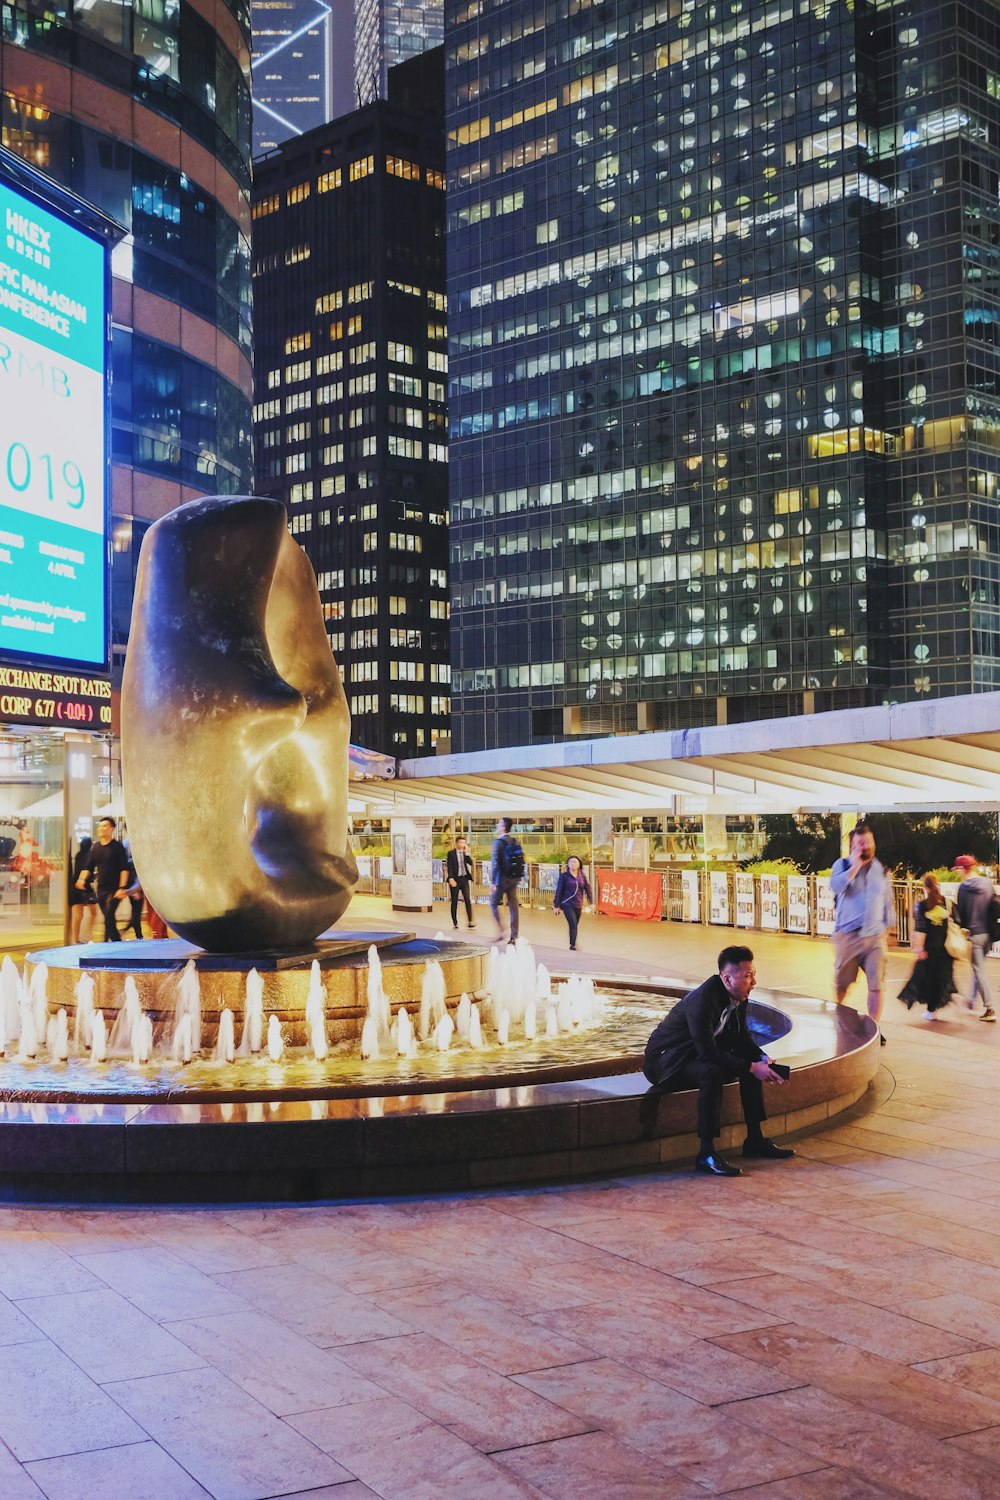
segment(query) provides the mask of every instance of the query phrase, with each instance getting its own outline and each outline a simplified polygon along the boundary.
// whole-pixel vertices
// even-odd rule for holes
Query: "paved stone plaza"
[[[320,1500],[496,1500],[543,1495],[556,1500],[677,1500],[734,1492],[769,1500],[874,1500],[883,1496],[992,1500],[1000,1494],[1000,1135],[995,1128],[999,1031],[962,1012],[928,1024],[890,1002],[882,1070],[867,1111],[800,1142],[789,1164],[750,1164],[743,1179],[726,1183],[675,1170],[569,1186],[378,1202],[184,1209],[0,1208],[0,1489],[3,1500],[175,1500],[297,1496]],[[729,931],[587,919],[578,967],[704,978]],[[824,942],[751,934],[762,984],[830,996],[830,955]],[[551,914],[525,913],[524,928],[547,963],[563,957],[565,925]],[[385,924],[386,904],[360,897],[351,919]],[[892,957],[892,995],[910,965],[906,953]],[[430,933],[442,925],[442,913],[406,922]],[[489,939],[488,911],[475,934]]]

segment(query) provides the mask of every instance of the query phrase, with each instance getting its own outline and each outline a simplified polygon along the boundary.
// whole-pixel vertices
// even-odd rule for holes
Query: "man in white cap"
[[[972,968],[972,986],[966,1002],[970,1010],[975,1007],[977,993],[982,998],[984,1009],[980,1017],[981,1021],[996,1023],[996,1015],[986,969],[986,956],[991,944],[991,913],[995,897],[993,881],[978,873],[978,861],[970,854],[957,856],[952,869],[963,877],[957,893],[957,921],[969,939]]]

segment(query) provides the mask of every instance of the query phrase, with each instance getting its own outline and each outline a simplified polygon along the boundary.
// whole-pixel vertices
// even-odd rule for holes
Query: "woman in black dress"
[[[911,944],[916,960],[912,974],[898,996],[910,1008],[915,1004],[924,1004],[929,1016],[951,1002],[953,987],[953,961],[945,946],[948,931],[949,905],[941,893],[936,877],[928,872],[923,878],[924,897],[916,903]]]
[[[96,905],[96,895],[89,887],[85,890],[79,889],[76,883],[80,875],[86,866],[92,842],[90,836],[83,836],[80,841],[80,846],[72,865],[72,876],[69,888],[69,898],[71,925],[70,940],[71,944],[87,943],[92,935]]]

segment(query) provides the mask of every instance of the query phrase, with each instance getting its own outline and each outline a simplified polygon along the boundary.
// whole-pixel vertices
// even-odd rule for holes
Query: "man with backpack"
[[[978,873],[978,861],[970,854],[957,856],[952,869],[963,877],[958,889],[956,902],[958,923],[969,939],[972,968],[972,986],[966,1003],[970,1009],[974,1008],[978,992],[985,1007],[979,1019],[985,1022],[996,1022],[996,1016],[986,970],[986,956],[998,934],[1000,908],[992,881]]]
[[[516,942],[519,930],[519,907],[517,890],[525,868],[524,854],[520,844],[511,832],[513,820],[509,817],[500,817],[496,824],[490,871],[490,904],[500,937],[504,937],[504,929],[499,914],[499,908],[505,897],[509,910],[509,941]]]

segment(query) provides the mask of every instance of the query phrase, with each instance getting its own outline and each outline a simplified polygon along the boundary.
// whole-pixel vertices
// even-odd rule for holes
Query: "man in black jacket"
[[[453,928],[458,929],[458,903],[460,894],[465,904],[468,927],[474,927],[470,890],[472,874],[472,859],[468,851],[467,841],[462,835],[456,839],[455,847],[448,852],[446,876],[450,895],[451,913]]]
[[[784,1082],[748,1032],[746,1016],[748,998],[756,980],[752,950],[734,945],[721,950],[717,973],[674,1005],[652,1034],[645,1050],[644,1073],[658,1093],[698,1088],[697,1118],[700,1147],[695,1169],[718,1176],[741,1176],[741,1169],[727,1162],[715,1149],[715,1137],[720,1133],[723,1084],[738,1080],[747,1133],[742,1152],[746,1158],[785,1159],[794,1155],[792,1149],[780,1148],[764,1137],[760,1126],[765,1118],[762,1084]]]

